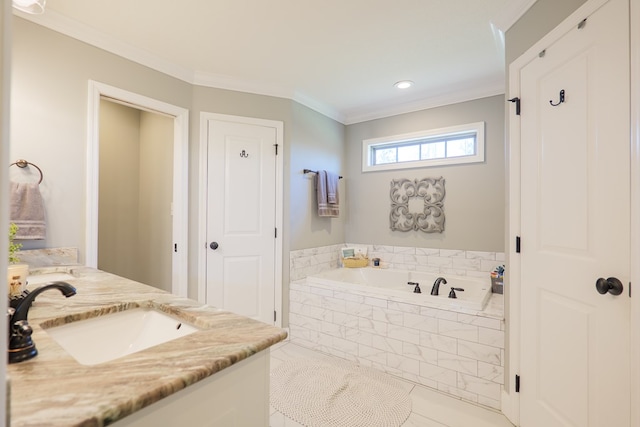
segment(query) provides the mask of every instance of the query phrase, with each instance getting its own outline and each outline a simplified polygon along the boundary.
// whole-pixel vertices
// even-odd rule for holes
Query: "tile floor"
[[[468,403],[454,397],[449,396],[434,390],[411,382],[396,378],[399,381],[406,385],[412,399],[413,406],[411,414],[402,427],[514,427],[503,415],[495,411]],[[284,361],[299,358],[316,358],[325,360],[337,360],[338,358],[299,346],[287,341],[285,341],[271,348],[271,368],[274,368]],[[271,407],[270,422],[270,427],[303,427],[302,425],[286,417]]]

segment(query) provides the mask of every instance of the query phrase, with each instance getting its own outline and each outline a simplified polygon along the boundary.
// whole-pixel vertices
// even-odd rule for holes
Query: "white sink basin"
[[[78,321],[50,328],[45,330],[50,336],[81,364],[86,365],[95,365],[116,359],[190,334],[199,330],[194,326],[187,324],[164,313],[150,308],[135,308],[120,312],[108,314],[85,320]]]

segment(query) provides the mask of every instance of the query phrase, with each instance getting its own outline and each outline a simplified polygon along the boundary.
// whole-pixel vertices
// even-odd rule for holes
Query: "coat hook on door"
[[[559,96],[559,102],[558,102],[554,104],[552,99],[549,101],[550,105],[555,106],[557,106],[564,102],[565,102],[565,91],[564,89],[560,91]]]
[[[247,151],[243,150],[242,151],[240,154],[240,157],[247,158],[249,157],[249,154],[245,152]]]

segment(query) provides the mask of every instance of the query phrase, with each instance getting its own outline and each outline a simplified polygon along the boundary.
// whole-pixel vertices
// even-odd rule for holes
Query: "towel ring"
[[[41,169],[35,164],[27,161],[23,159],[20,159],[15,162],[10,164],[10,167],[14,165],[15,165],[20,168],[25,168],[29,166],[30,165],[36,168],[38,171],[40,175],[40,180],[39,178],[38,184],[40,184],[43,180],[43,173]]]

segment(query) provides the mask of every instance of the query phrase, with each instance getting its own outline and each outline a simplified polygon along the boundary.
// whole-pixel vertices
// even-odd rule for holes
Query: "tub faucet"
[[[60,281],[56,281],[37,288],[31,292],[19,302],[15,309],[10,307],[7,312],[8,318],[9,338],[8,355],[9,363],[15,363],[30,359],[37,355],[37,351],[35,344],[31,338],[32,329],[27,320],[29,310],[33,302],[38,295],[46,290],[56,288],[67,298],[76,294],[76,289],[72,286],[65,282]]]
[[[439,295],[439,288],[440,284],[447,284],[447,283],[446,279],[442,277],[438,277],[435,281],[432,288],[431,292],[431,296],[432,295],[436,296]]]

